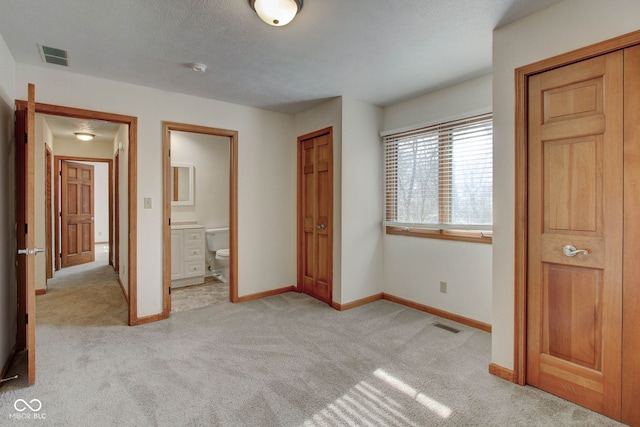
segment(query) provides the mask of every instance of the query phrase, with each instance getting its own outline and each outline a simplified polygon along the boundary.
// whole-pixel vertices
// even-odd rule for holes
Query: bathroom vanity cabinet
[[[171,227],[171,272],[172,288],[200,284],[204,283],[205,269],[205,230],[204,226],[193,224],[177,225]]]

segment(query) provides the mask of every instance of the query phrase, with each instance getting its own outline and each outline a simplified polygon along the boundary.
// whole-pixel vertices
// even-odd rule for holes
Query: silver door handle
[[[30,249],[26,248],[28,249],[18,249],[18,254],[31,255],[41,253],[45,251],[45,250],[41,248]]]
[[[576,249],[576,247],[572,245],[567,245],[563,248],[563,252],[565,256],[572,257],[576,256],[579,253],[584,253],[582,254],[587,255],[590,253],[586,250],[582,250]]]
[[[321,225],[316,225],[316,228],[322,230],[324,230],[326,228],[324,224],[319,224]]]

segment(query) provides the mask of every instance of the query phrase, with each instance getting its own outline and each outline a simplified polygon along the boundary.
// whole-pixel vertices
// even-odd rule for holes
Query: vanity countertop
[[[171,229],[176,230],[188,229],[192,229],[205,228],[204,226],[196,223],[177,223],[173,225],[171,225]]]

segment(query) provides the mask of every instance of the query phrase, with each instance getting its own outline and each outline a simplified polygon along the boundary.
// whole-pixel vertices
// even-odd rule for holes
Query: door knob
[[[321,225],[316,225],[316,228],[320,230],[324,230],[326,228],[324,224],[319,224]]]
[[[572,245],[567,245],[563,248],[563,252],[565,256],[572,257],[576,256],[579,253],[584,253],[582,254],[587,255],[590,253],[586,250],[582,250],[576,249],[576,247]]]

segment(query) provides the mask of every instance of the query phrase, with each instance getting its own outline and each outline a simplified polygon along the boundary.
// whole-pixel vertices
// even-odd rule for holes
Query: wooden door
[[[619,51],[532,76],[529,81],[528,154],[529,158],[528,189],[527,356],[527,383],[619,420],[621,408],[622,325],[623,163],[623,52]]]
[[[119,274],[120,237],[120,190],[119,186],[120,180],[119,176],[120,172],[120,154],[119,150],[114,157],[114,212],[113,235],[113,248],[112,252],[113,256],[113,266],[115,271]]]
[[[53,278],[53,226],[52,222],[53,208],[52,192],[53,187],[52,183],[53,173],[53,155],[49,146],[45,145],[45,233],[46,275],[46,279]]]
[[[330,128],[298,138],[298,216],[299,237],[298,260],[298,286],[300,291],[329,304],[332,302],[332,292],[333,220],[332,216],[333,206],[333,167],[332,144],[332,130]]]
[[[17,226],[16,239],[18,252],[17,259],[17,295],[18,309],[16,346],[19,351],[26,349],[28,365],[28,384],[34,384],[36,379],[35,314],[35,256],[38,252],[35,247],[35,138],[35,88],[34,84],[28,84],[28,101],[25,109],[17,109],[15,130],[16,136],[16,222]]]
[[[623,270],[624,278],[623,301],[623,350],[622,399],[622,422],[634,426],[640,426],[640,261],[640,240],[636,237],[640,235],[640,164],[640,94],[640,45],[624,50],[625,120],[624,147],[624,233],[631,238],[624,238],[624,260]]]
[[[78,163],[62,160],[61,171],[62,176],[61,191],[62,206],[61,211],[61,264],[63,268],[95,261],[94,224],[94,167],[88,164]]]

